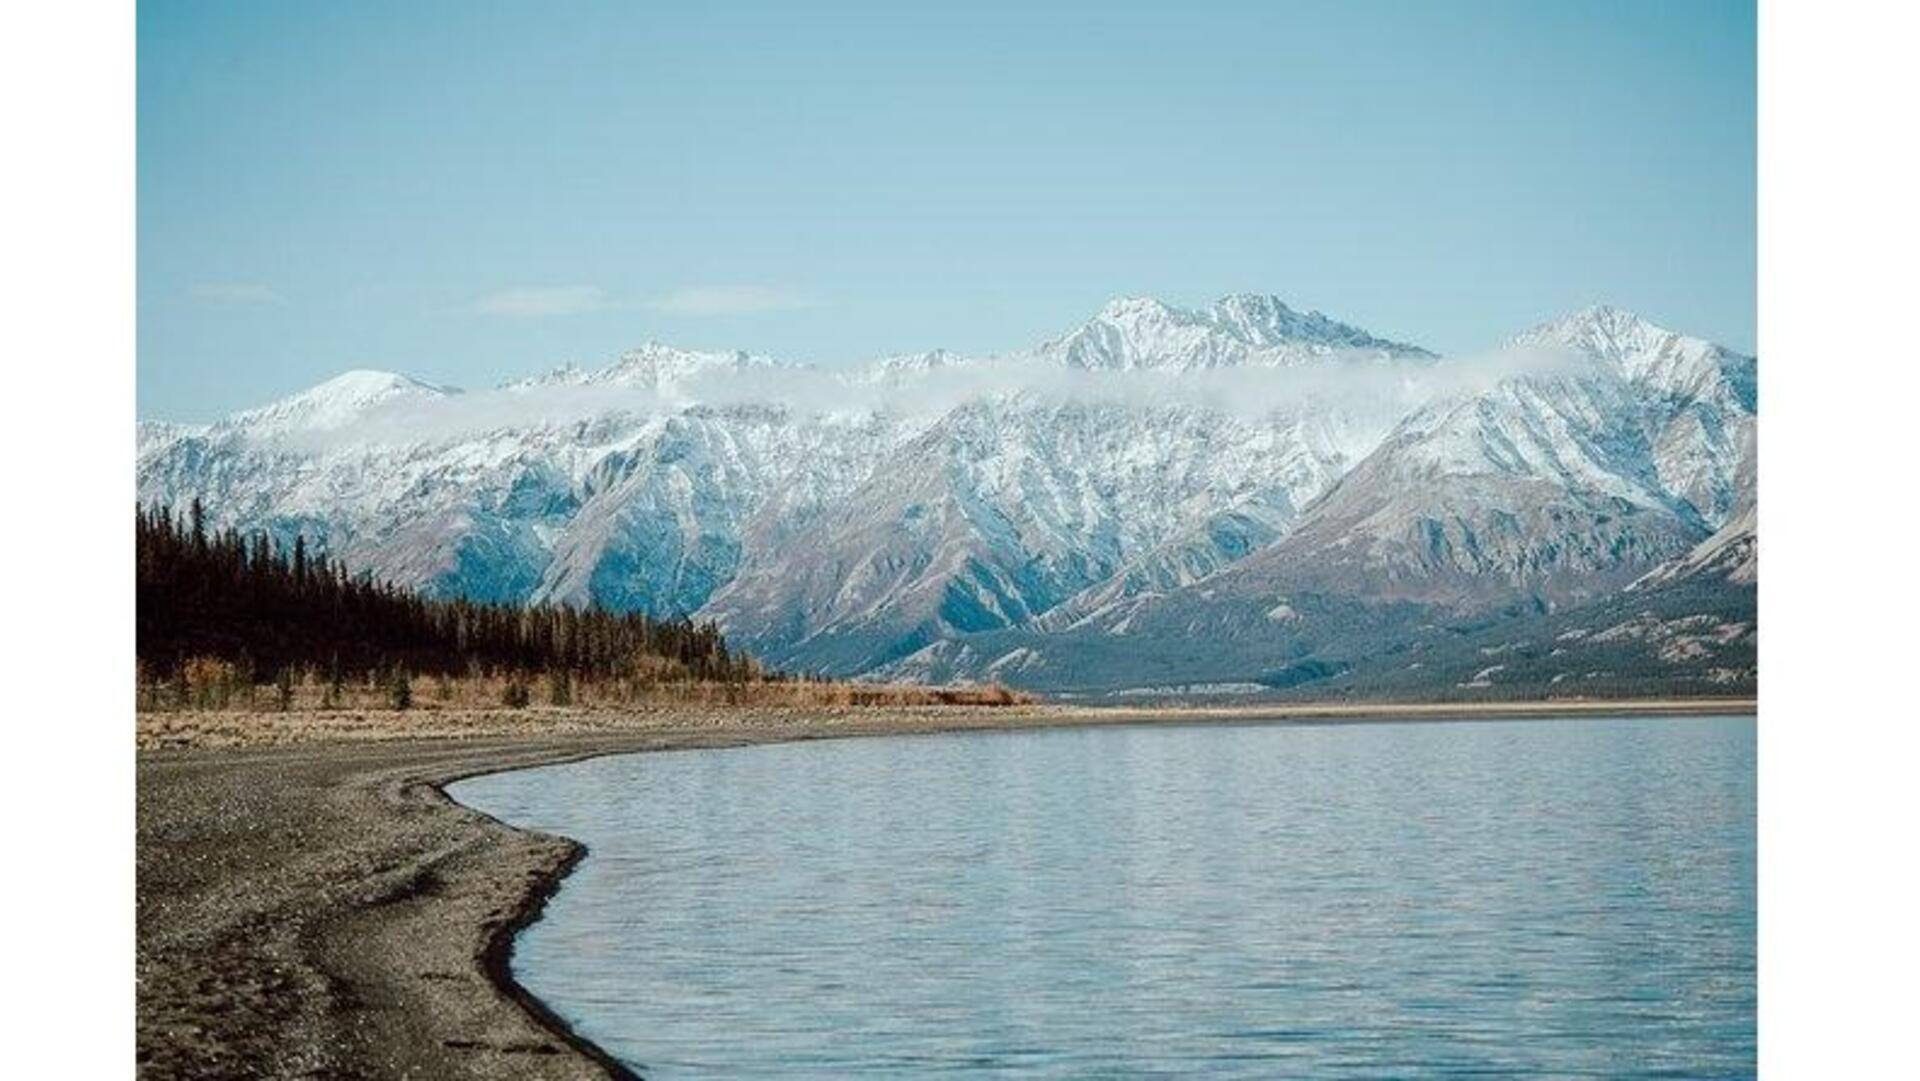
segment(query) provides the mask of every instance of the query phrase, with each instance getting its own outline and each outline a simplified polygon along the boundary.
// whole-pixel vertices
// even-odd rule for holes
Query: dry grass
[[[548,706],[594,709],[626,709],[656,707],[841,708],[949,706],[998,707],[1035,704],[1037,697],[999,685],[951,686],[815,681],[758,681],[731,683],[649,679],[555,680],[547,677],[515,678],[498,675],[453,678],[426,676],[409,680],[407,711],[465,711]],[[348,679],[336,685],[314,671],[287,685],[254,682],[227,662],[197,658],[186,663],[184,679],[165,683],[142,680],[136,689],[139,712],[326,712],[388,710],[396,706],[393,685],[378,679]]]
[[[542,739],[596,736],[753,742],[820,736],[1021,727],[1100,720],[1096,711],[1073,711],[1054,706],[702,706],[662,704],[627,708],[553,707],[466,709],[447,707],[409,710],[361,709],[250,712],[241,710],[143,712],[136,715],[136,747],[143,751],[431,740],[435,741],[515,738]]]
[[[1753,711],[1752,699],[1430,703],[1350,702],[1165,706],[1105,706],[1042,704],[1029,695],[997,686],[949,687],[813,682],[723,684],[682,682],[573,684],[565,706],[550,704],[551,690],[542,680],[530,684],[531,704],[517,709],[504,704],[508,679],[414,680],[408,710],[392,709],[391,689],[362,679],[335,689],[310,678],[284,687],[287,709],[279,709],[283,687],[273,685],[244,686],[216,667],[197,668],[207,685],[189,684],[183,697],[174,684],[141,684],[135,743],[142,750],[276,746],[315,743],[603,735],[749,742],[822,736],[1119,723],[1186,723],[1246,720],[1322,723],[1502,717],[1656,715]]]

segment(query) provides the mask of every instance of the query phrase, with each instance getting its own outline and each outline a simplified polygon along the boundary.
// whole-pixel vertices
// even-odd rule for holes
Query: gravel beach
[[[1307,722],[1501,715],[1750,712],[1751,701],[1707,703],[1555,704],[1550,706],[1352,707],[1192,711],[1073,710],[1060,707],[881,709],[826,711],[660,709],[616,714],[548,711],[378,714],[150,714],[137,719],[137,1054],[141,1076],[153,1078],[623,1077],[632,1075],[582,1040],[506,977],[512,934],[532,919],[584,850],[569,840],[517,831],[450,801],[440,787],[463,776],[611,753],[873,734],[1057,725],[1291,717]]]

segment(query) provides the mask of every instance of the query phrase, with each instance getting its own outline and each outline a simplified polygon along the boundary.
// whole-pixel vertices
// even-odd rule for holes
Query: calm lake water
[[[1375,725],[1139,727],[866,739],[624,756],[479,778],[453,786],[454,797],[508,822],[578,838],[591,853],[516,947],[516,977],[596,1043],[651,1078],[975,1074],[1031,1078],[1118,1076],[1457,1076],[1731,1077],[1755,1072],[1755,728],[1749,717]]]

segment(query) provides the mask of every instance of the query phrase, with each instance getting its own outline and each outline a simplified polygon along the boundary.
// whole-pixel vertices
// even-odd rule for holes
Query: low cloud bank
[[[293,449],[320,450],[360,444],[397,445],[471,438],[499,430],[561,430],[626,418],[668,415],[692,409],[775,409],[802,416],[889,414],[932,419],[975,401],[1016,401],[1039,407],[1199,408],[1249,418],[1334,410],[1360,425],[1384,427],[1438,399],[1477,394],[1513,378],[1576,374],[1592,362],[1569,352],[1538,347],[1516,347],[1470,357],[1414,361],[1364,353],[1329,356],[1307,363],[1278,367],[1247,365],[1185,372],[1084,370],[1034,356],[948,363],[923,369],[866,368],[847,370],[751,363],[723,363],[656,386],[641,381],[535,382],[440,397],[406,397],[374,406],[360,419],[332,430],[286,433],[276,438]]]

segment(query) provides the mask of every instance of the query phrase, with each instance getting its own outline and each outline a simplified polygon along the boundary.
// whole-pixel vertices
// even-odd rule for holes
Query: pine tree
[[[640,686],[680,681],[777,680],[728,646],[713,624],[656,621],[639,614],[555,605],[529,606],[424,598],[313,553],[302,535],[278,545],[261,533],[209,529],[205,507],[196,500],[184,516],[159,506],[136,512],[136,651],[151,684],[171,688],[175,705],[252,696],[255,674],[326,667],[325,706],[340,708],[349,678],[379,688],[397,665],[411,676],[486,678],[513,672],[518,682],[547,677],[549,696],[571,703],[575,680]],[[239,670],[202,666],[197,677],[184,676],[186,665],[199,659]]]
[[[249,653],[243,649],[238,660],[233,668],[231,679],[232,686],[238,697],[250,708],[255,704],[255,668]]]
[[[530,695],[524,682],[516,676],[508,681],[503,693],[502,703],[511,709],[525,709],[530,703]]]
[[[403,666],[396,664],[391,671],[388,683],[388,701],[392,709],[403,711],[410,709],[412,704],[411,684],[409,674]]]

